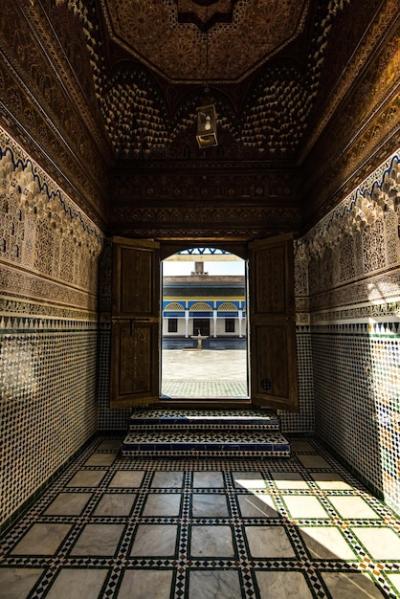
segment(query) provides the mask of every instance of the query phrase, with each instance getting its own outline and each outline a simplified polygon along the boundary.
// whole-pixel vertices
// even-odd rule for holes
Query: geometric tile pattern
[[[170,409],[166,406],[162,409],[152,408],[133,409],[129,422],[129,431],[182,430],[192,431],[197,430],[227,430],[232,431],[233,426],[239,426],[241,431],[249,429],[254,430],[262,430],[279,431],[280,424],[278,418],[270,411],[256,408],[231,410],[225,409],[198,409],[194,410]]]
[[[313,370],[312,351],[310,326],[296,325],[296,332],[297,359],[298,377],[298,389],[299,411],[293,412],[278,410],[278,415],[280,419],[282,432],[287,433],[306,433],[313,434],[315,429],[314,398]]]
[[[163,380],[162,394],[168,397],[185,397],[214,398],[246,398],[248,395],[247,385],[245,382],[221,381],[197,381],[190,379],[175,380],[171,379]]]
[[[262,457],[271,456],[290,457],[290,446],[288,440],[278,432],[240,431],[240,425],[236,425],[231,432],[223,431],[190,431],[190,427],[183,424],[180,431],[129,432],[123,441],[122,452],[124,456],[158,456],[162,457],[173,456],[193,457],[200,456],[234,456],[238,457],[249,456],[257,456]]]
[[[269,411],[260,409],[216,410],[198,409],[189,411],[165,408],[165,409],[142,408],[133,410],[129,422],[129,431],[123,441],[121,451],[124,456],[182,457],[218,457],[246,457],[265,457],[269,456],[280,457],[290,456],[289,441],[279,433],[279,419]]]
[[[90,322],[68,323],[62,321],[27,318],[19,318],[19,330],[3,329],[0,335],[0,433],[1,437],[0,524],[13,513],[76,451],[94,434],[96,423],[96,332]],[[24,320],[36,324],[27,331],[21,330]]]
[[[396,322],[370,330],[367,324],[314,326],[312,335],[316,404],[317,433],[324,440],[364,477],[369,484],[384,496],[386,502],[400,513],[400,438],[399,434],[400,412],[400,386],[399,382],[400,338]]]
[[[400,522],[391,510],[374,497],[315,441],[293,440],[293,457],[284,460],[186,459],[155,460],[126,458],[118,454],[120,439],[94,440],[43,493],[1,538],[0,599],[29,598],[116,597],[122,599],[147,597],[201,599],[205,597],[241,599],[297,596],[301,598],[398,597],[400,570]]]
[[[0,127],[0,271],[0,471],[0,526],[91,437],[96,428],[96,325],[97,261],[102,239],[100,230],[73,201],[8,134]]]

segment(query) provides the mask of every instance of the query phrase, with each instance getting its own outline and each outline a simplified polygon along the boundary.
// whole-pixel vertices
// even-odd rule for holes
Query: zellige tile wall
[[[102,241],[101,232],[6,133],[0,128],[0,441],[1,445],[0,458],[0,526],[81,447],[96,430],[97,276],[97,263]]]
[[[298,251],[308,269],[312,354],[317,434],[359,473],[370,486],[380,493],[391,507],[400,513],[400,253],[399,224],[400,207],[397,199],[400,194],[400,153],[396,152],[387,160],[300,241]]]

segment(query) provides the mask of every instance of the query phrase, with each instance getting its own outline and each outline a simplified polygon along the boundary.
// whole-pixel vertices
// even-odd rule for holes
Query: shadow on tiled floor
[[[168,599],[182,597],[192,599],[226,599],[247,598],[272,599],[330,597],[334,599],[396,597],[400,595],[400,523],[389,509],[371,495],[314,441],[294,441],[294,456],[288,460],[134,460],[118,457],[119,441],[106,439],[93,442],[32,507],[2,538],[2,555],[0,563],[0,599],[48,598],[67,599],[105,597],[123,599]]]

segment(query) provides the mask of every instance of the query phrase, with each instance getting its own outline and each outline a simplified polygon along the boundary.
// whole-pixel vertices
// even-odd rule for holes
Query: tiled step
[[[178,433],[169,431],[143,432],[128,432],[122,444],[122,454],[126,456],[171,457],[254,457],[290,457],[290,443],[281,433],[273,432],[230,432],[216,431],[202,432],[198,431],[190,432],[183,431]]]
[[[129,427],[130,431],[153,431],[157,430],[170,431],[175,430],[206,431],[258,431],[279,431],[279,420],[277,416],[265,410],[257,409],[239,410],[211,410],[201,409],[191,410],[167,409],[156,409],[144,408],[135,410],[130,417]]]

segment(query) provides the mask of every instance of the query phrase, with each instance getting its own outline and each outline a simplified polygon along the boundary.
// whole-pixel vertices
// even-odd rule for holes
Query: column
[[[239,327],[239,338],[242,338],[242,329],[243,311],[241,310],[238,311],[239,321],[238,319]]]
[[[185,338],[188,338],[189,336],[189,315],[188,302],[186,302],[185,307]]]
[[[217,310],[213,310],[213,337],[216,338],[217,336]]]
[[[188,338],[189,336],[189,310],[185,310],[185,338]]]

